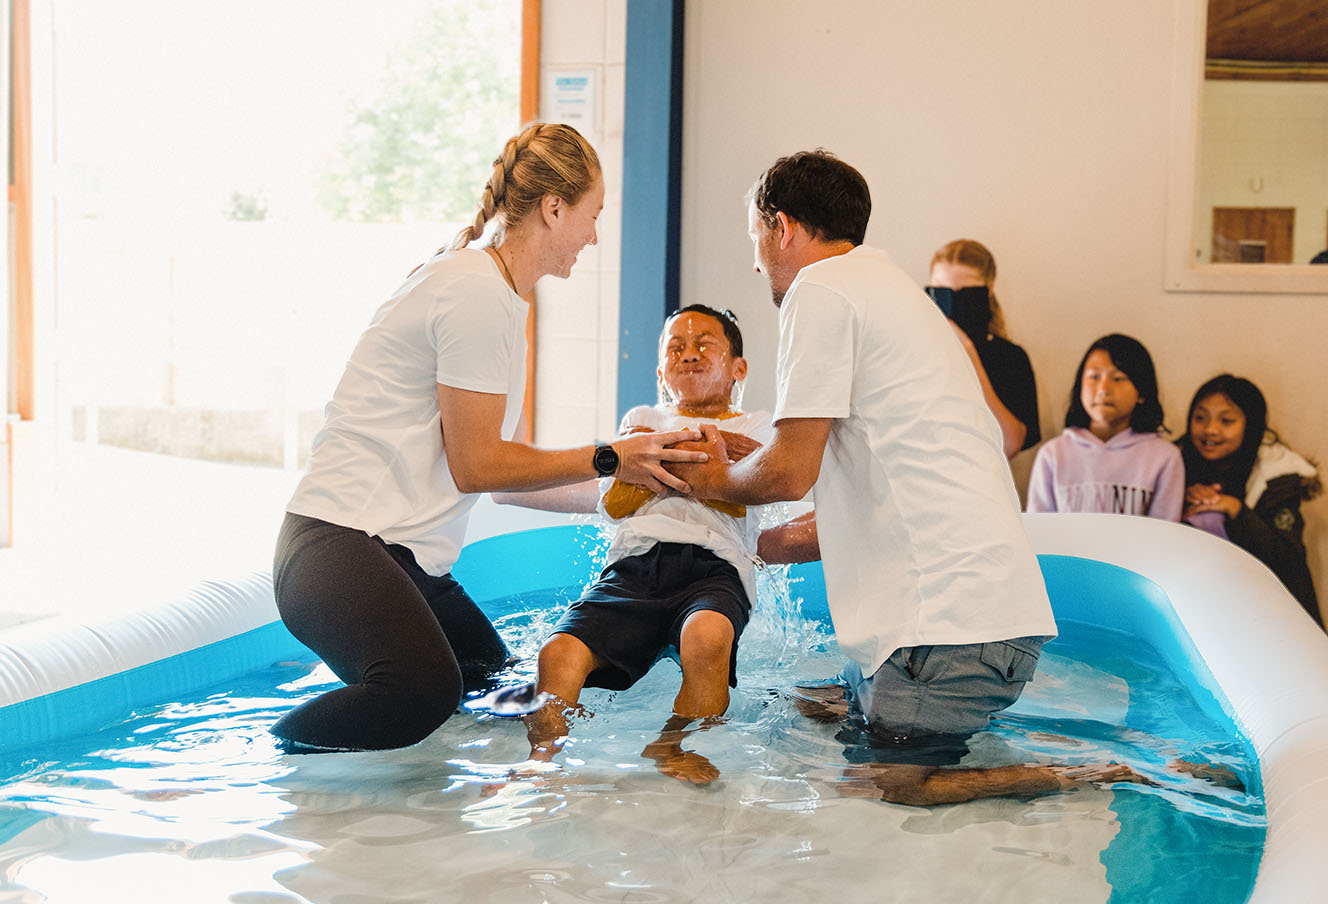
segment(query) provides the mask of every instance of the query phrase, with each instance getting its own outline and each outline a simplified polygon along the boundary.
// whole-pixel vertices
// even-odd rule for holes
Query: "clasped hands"
[[[698,495],[697,490],[705,485],[704,476],[710,469],[727,467],[731,462],[740,460],[760,448],[761,443],[745,435],[721,430],[713,425],[703,424],[695,428],[702,434],[699,440],[684,440],[669,444],[666,448],[706,453],[707,459],[703,462],[660,462],[675,477],[679,469],[685,471],[693,495]],[[613,518],[620,519],[629,516],[658,494],[645,487],[616,478],[603,500],[604,512]],[[701,498],[704,503],[737,519],[746,515],[746,506],[719,500]],[[624,435],[654,431],[649,427],[637,426],[628,429]]]
[[[1217,511],[1222,513],[1229,519],[1237,516],[1243,504],[1238,498],[1221,492],[1221,486],[1217,484],[1208,484],[1196,483],[1186,487],[1183,519],[1200,512]]]

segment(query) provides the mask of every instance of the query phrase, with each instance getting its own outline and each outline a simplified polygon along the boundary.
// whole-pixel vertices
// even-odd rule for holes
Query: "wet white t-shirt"
[[[913,645],[974,643],[1057,633],[1041,573],[1022,525],[1018,501],[997,424],[984,401],[973,367],[942,313],[883,251],[864,246],[803,268],[791,286],[781,306],[776,424],[787,418],[834,418],[813,496],[829,606],[840,648],[870,675],[897,649]]]
[[[325,414],[325,423],[314,439],[308,468],[286,510],[356,529],[411,549],[423,570],[434,575],[447,574],[459,555],[469,512],[478,496],[458,491],[448,466],[437,397],[437,385],[507,396],[501,435],[510,440],[515,433],[524,398],[527,304],[509,288],[491,257],[481,250],[465,249],[435,256],[419,269],[377,312],[357,343]]]
[[[624,557],[643,554],[659,542],[687,543],[704,547],[734,566],[741,578],[750,603],[756,603],[754,559],[763,506],[747,506],[745,518],[736,518],[691,497],[671,494],[651,498],[632,515],[619,521],[608,555],[608,564]],[[746,435],[764,444],[769,442],[772,433],[770,413],[763,411],[743,413],[727,418],[686,417],[660,407],[639,406],[628,411],[622,419],[620,433],[634,426],[646,426],[657,432],[665,432],[708,423],[728,432]],[[613,478],[603,478],[600,485],[601,497],[612,483]]]

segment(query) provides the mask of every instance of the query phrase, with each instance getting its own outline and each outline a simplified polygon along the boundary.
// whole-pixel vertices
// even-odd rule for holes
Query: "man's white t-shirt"
[[[830,611],[840,648],[870,676],[897,648],[919,645],[976,643],[1057,633],[1038,563],[1022,526],[1019,504],[996,422],[985,403],[974,369],[942,313],[884,252],[861,245],[850,252],[805,266],[794,280],[781,306],[777,402],[773,418],[834,418],[813,496]]]
[[[436,390],[437,384],[476,392],[507,395],[501,436],[510,440],[515,434],[524,396],[527,304],[509,288],[491,257],[481,250],[465,249],[435,256],[420,268],[377,312],[355,347],[325,414],[325,423],[313,441],[309,466],[286,510],[356,529],[410,549],[423,570],[434,575],[447,574],[459,555],[469,512],[478,496],[458,491],[448,466]]]
[[[754,557],[759,534],[762,506],[747,506],[745,518],[735,518],[692,497],[670,494],[651,498],[633,514],[619,521],[608,554],[608,564],[628,556],[641,555],[660,542],[684,543],[702,546],[733,565],[738,572],[751,604],[756,603]],[[772,436],[771,415],[766,411],[750,412],[722,419],[684,416],[659,407],[639,406],[628,411],[622,419],[620,433],[634,426],[646,426],[657,432],[666,432],[708,423],[728,432],[742,434],[767,444]],[[600,485],[601,497],[612,483],[613,478],[603,478]]]

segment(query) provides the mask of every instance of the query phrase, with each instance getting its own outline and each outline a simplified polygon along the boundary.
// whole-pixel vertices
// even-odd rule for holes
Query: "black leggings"
[[[357,530],[288,512],[277,540],[273,577],[276,602],[283,622],[295,637],[319,655],[345,685],[295,708],[276,722],[271,731],[281,739],[316,748],[351,749],[386,749],[411,745],[425,738],[455,712],[464,691],[483,687],[490,675],[508,661],[506,647],[485,615],[450,575],[435,577],[422,571],[408,548],[386,543]]]

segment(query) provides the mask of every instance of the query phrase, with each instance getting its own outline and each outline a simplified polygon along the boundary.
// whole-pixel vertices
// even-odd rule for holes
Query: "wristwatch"
[[[619,467],[620,461],[618,454],[611,445],[597,445],[594,451],[592,461],[594,468],[599,475],[605,477],[614,475]]]

